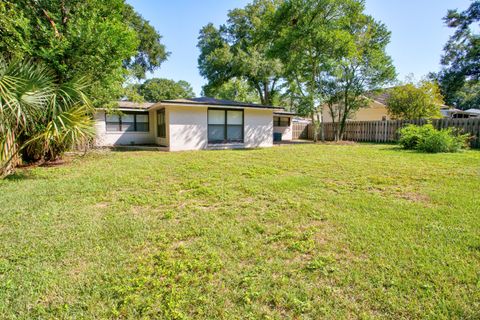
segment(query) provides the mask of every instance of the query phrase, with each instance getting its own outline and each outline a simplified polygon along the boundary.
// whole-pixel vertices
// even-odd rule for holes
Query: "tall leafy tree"
[[[205,91],[217,89],[233,78],[246,80],[250,86],[256,90],[261,103],[269,105],[273,103],[275,98],[279,93],[281,81],[283,74],[283,66],[280,59],[269,55],[272,42],[265,34],[264,29],[268,28],[267,17],[273,14],[281,0],[256,0],[242,9],[236,9],[229,12],[227,23],[217,28],[212,24],[205,25],[200,32],[198,46],[201,52],[198,60],[200,73],[209,81]]]
[[[392,118],[409,120],[411,119],[434,118],[441,117],[440,108],[444,102],[439,87],[435,82],[427,81],[421,81],[419,84],[409,83],[389,89],[387,103],[389,113]]]
[[[4,0],[0,6],[0,14],[2,18],[0,25],[0,50],[10,56],[28,58],[44,63],[53,71],[56,79],[62,83],[81,77],[88,77],[92,84],[87,92],[99,104],[118,98],[122,93],[122,85],[127,75],[133,75],[140,78],[145,76],[145,72],[151,71],[160,66],[167,56],[164,46],[160,41],[160,36],[147,21],[139,15],[123,0]]]
[[[480,0],[474,0],[468,9],[462,12],[455,10],[450,10],[444,19],[446,23],[450,28],[454,28],[455,32],[445,46],[444,51],[445,51],[441,61],[444,68],[436,77],[439,81],[447,104],[463,109],[478,107],[480,102],[480,87],[479,83],[480,75],[480,35],[477,30],[480,26]]]
[[[146,81],[138,87],[138,93],[146,100],[150,102],[157,102],[163,100],[169,100],[183,98],[193,98],[194,94],[193,90],[191,86],[187,81],[181,80],[177,82],[173,80],[167,79],[153,78]]]
[[[328,74],[339,60],[346,55],[351,42],[354,40],[348,29],[350,21],[363,11],[363,1],[349,0],[287,0],[280,7],[272,21],[270,38],[275,39],[274,52],[284,63],[288,80],[296,86],[295,92],[299,93],[298,111],[311,117],[314,124],[314,139],[317,139],[318,125],[321,121],[322,105],[325,101],[325,88],[328,81]]]
[[[336,62],[329,73],[330,83],[326,87],[325,95],[332,120],[337,123],[335,133],[336,140],[342,140],[347,120],[359,109],[368,105],[368,100],[365,96],[368,91],[376,90],[394,80],[396,75],[392,60],[386,53],[386,47],[390,40],[390,34],[385,25],[376,21],[370,16],[362,14],[354,18],[346,27],[352,37],[345,55]]]
[[[257,91],[244,79],[233,78],[219,86],[211,86],[207,85],[203,87],[202,95],[220,99],[238,101],[250,103],[259,103],[260,101]]]

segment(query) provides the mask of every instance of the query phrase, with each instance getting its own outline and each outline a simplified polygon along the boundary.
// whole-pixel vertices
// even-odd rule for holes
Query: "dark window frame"
[[[208,144],[223,144],[240,143],[244,143],[245,118],[244,113],[244,109],[226,108],[207,108],[207,138]],[[209,124],[209,111],[211,110],[220,111],[224,111],[224,124]],[[210,126],[223,126],[224,136],[224,140],[210,140]],[[242,113],[242,124],[238,125],[228,124],[228,117],[227,115],[228,111],[236,111]],[[240,140],[229,140],[227,134],[229,126],[236,127],[242,126],[241,132],[242,136]]]
[[[157,137],[160,138],[165,139],[166,137],[166,115],[165,108],[157,110],[156,116],[157,114]],[[161,128],[161,124],[159,122],[159,115],[162,114],[163,114],[163,123]]]
[[[274,127],[289,127],[291,124],[291,119],[290,117],[280,116],[274,116],[273,119],[273,123]],[[285,122],[282,122],[282,118],[287,120],[286,125]],[[275,120],[279,119],[278,120],[278,121]]]
[[[124,111],[120,114],[115,114],[118,118],[118,122],[109,122],[107,119],[108,114],[106,113],[105,112],[105,117],[106,131],[109,132],[135,132],[146,133],[150,132],[150,119],[149,112],[133,111]],[[122,116],[127,114],[129,115],[133,115],[134,117],[134,129],[132,130],[124,130],[122,126],[123,122],[122,121]],[[147,130],[139,130],[137,124],[137,115],[147,115]],[[117,130],[110,130],[108,127],[109,124],[118,124],[118,126]]]

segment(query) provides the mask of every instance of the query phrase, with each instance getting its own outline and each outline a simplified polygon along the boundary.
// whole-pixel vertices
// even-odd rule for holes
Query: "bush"
[[[399,130],[400,136],[399,144],[405,149],[411,149],[409,150],[417,149],[419,143],[424,140],[427,136],[431,135],[435,130],[432,124],[427,124],[422,126],[418,126],[411,124]]]
[[[467,134],[460,134],[458,130],[451,128],[440,130],[436,130],[430,123],[422,126],[409,125],[399,131],[401,136],[399,142],[404,149],[412,149],[430,153],[453,152],[457,152],[468,147],[469,135]]]

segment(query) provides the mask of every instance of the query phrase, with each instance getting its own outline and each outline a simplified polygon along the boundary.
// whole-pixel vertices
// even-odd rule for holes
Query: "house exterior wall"
[[[98,146],[131,145],[134,144],[155,144],[154,127],[156,124],[153,112],[149,112],[149,125],[150,127],[149,132],[128,132],[124,131],[118,132],[108,131],[106,130],[105,111],[99,110],[94,114],[95,130],[96,132],[95,145]]]
[[[267,147],[273,146],[273,111],[266,109],[245,109],[244,114],[244,144],[246,148]]]
[[[274,126],[273,128],[273,132],[276,133],[281,133],[282,135],[282,141],[289,141],[293,139],[293,121],[292,117],[289,117],[290,121],[290,125],[286,127]],[[281,115],[281,117],[285,117],[287,116]]]
[[[367,108],[361,108],[348,120],[353,121],[381,121],[385,115],[387,120],[391,120],[388,114],[388,109],[382,104],[376,102],[372,102]],[[328,107],[324,107],[323,112],[324,110],[324,122],[328,123],[333,121],[332,120]]]
[[[186,107],[181,106],[169,107],[167,106],[169,116],[168,119],[169,129],[167,133],[169,137],[169,150],[172,151],[198,150],[207,148],[207,138],[208,131],[207,118],[207,107]]]
[[[235,148],[246,148],[269,147],[273,145],[273,110],[257,109],[244,109],[244,143],[239,143],[220,145],[208,145],[208,106],[170,106],[166,105],[165,110],[167,126],[166,130],[167,132],[166,138],[158,138],[157,113],[157,109],[149,111],[150,129],[148,133],[138,132],[106,132],[105,112],[100,110],[95,114],[96,146],[105,146],[141,144],[157,144],[167,147],[171,151],[177,151],[196,150],[214,148],[220,148],[224,149]]]

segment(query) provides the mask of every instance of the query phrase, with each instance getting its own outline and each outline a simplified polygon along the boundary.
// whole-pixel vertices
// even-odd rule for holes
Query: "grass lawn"
[[[66,319],[99,318],[291,319],[348,318],[480,318],[480,151],[471,151],[455,154],[423,154],[398,150],[394,146],[361,144],[350,146],[318,145],[298,145],[246,151],[211,151],[176,153],[146,152],[115,152],[88,155],[63,166],[31,169],[0,182],[0,319],[61,318]]]

